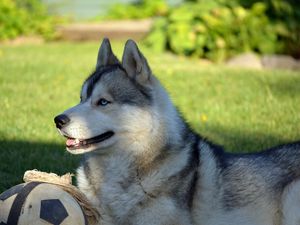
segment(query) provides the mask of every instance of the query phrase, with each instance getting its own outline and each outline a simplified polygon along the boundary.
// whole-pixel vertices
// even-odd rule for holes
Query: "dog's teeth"
[[[79,139],[75,139],[75,143],[77,144],[81,142],[80,141]]]

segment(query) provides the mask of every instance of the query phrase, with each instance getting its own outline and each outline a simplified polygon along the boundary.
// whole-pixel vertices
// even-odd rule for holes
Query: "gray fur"
[[[115,55],[113,54],[109,40],[106,38],[104,38],[102,43],[99,49],[98,54],[96,66],[97,69],[110,65],[118,64],[119,62],[119,61]]]
[[[107,132],[113,132],[113,136],[104,141],[75,149],[67,149],[74,154],[85,154],[77,176],[79,188],[102,215],[99,224],[180,225],[300,225],[300,219],[300,147],[300,142],[289,144],[252,154],[232,154],[224,152],[222,148],[211,143],[192,131],[174,107],[166,92],[152,73],[147,61],[133,41],[128,41],[125,46],[122,63],[118,62],[112,51],[108,40],[104,40],[99,51],[96,70],[85,82],[82,88],[81,103],[63,113],[71,120],[59,129],[62,134],[78,140],[89,139]],[[109,100],[109,104],[102,106],[96,104],[101,97]]]

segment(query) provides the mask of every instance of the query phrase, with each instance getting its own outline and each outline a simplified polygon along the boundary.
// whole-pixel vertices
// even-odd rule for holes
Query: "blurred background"
[[[122,5],[131,5],[144,4],[144,1],[128,0],[113,0],[109,1],[99,0],[90,0],[86,1],[78,0],[41,0],[47,5],[50,10],[50,13],[54,14],[58,14],[64,16],[67,14],[77,20],[86,19],[92,19],[96,18],[100,16],[106,16],[110,12],[111,8],[120,8],[123,15],[122,17],[119,17],[119,19],[124,19],[125,11],[122,12]],[[177,4],[181,2],[181,0],[166,0],[165,2],[168,4],[173,5]],[[148,1],[148,10],[159,10],[158,8],[154,9],[149,9],[149,3],[153,4],[157,4],[155,0],[153,1]],[[132,15],[129,15],[125,18],[142,18],[140,17],[136,17]],[[154,15],[145,15],[141,17],[151,17]],[[118,16],[115,18],[118,19]]]
[[[65,149],[65,139],[58,134],[53,121],[55,116],[79,102],[79,94],[82,83],[95,67],[97,52],[103,37],[110,37],[115,55],[121,59],[125,41],[130,38],[135,40],[146,57],[154,73],[168,90],[174,102],[193,129],[209,140],[224,146],[226,150],[233,152],[254,152],[277,145],[300,140],[300,0],[123,0],[0,0],[0,153],[0,192],[16,184],[21,183],[23,174],[26,170],[34,169],[61,174],[68,172],[75,172],[81,157],[68,154]]]
[[[300,58],[300,2],[296,0],[233,0],[229,1],[223,0],[114,0],[110,1],[98,0],[2,0],[0,4],[0,40],[6,40],[13,39],[19,36],[40,35],[48,41],[61,39],[74,40],[99,40],[101,36],[107,36],[111,38],[125,39],[129,37],[141,39],[156,52],[169,51],[176,54],[208,59],[215,62],[222,62],[240,53],[249,52],[257,53],[261,55],[284,54],[296,58]],[[281,59],[267,57],[262,64],[272,61]],[[123,20],[132,21],[127,23]],[[288,56],[284,60],[288,61]]]

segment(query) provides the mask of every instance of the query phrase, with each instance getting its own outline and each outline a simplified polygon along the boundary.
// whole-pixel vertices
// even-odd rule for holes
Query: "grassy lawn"
[[[158,76],[169,91],[174,101],[193,128],[212,141],[224,145],[226,149],[235,152],[249,152],[300,139],[300,72],[276,71],[238,70],[214,65],[206,66],[195,60],[191,60],[166,54],[154,54],[148,49],[142,47],[154,72]],[[80,158],[68,154],[64,149],[64,139],[57,132],[53,122],[54,116],[78,102],[81,83],[93,68],[95,63],[99,43],[50,43],[52,44],[13,47],[5,46],[0,47],[0,90],[1,94],[0,127],[0,192],[15,184],[22,182],[22,176],[25,170],[34,168],[45,171],[59,173],[74,172]],[[121,57],[123,47],[121,43],[113,43],[113,47],[117,55]]]

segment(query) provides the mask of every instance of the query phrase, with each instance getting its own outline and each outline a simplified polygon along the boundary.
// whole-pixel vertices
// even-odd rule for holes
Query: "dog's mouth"
[[[77,139],[66,136],[65,137],[67,138],[66,145],[67,149],[70,150],[84,149],[90,147],[91,145],[99,143],[104,141],[108,139],[114,135],[114,132],[110,131],[104,133],[99,135],[92,138],[86,139]]]

